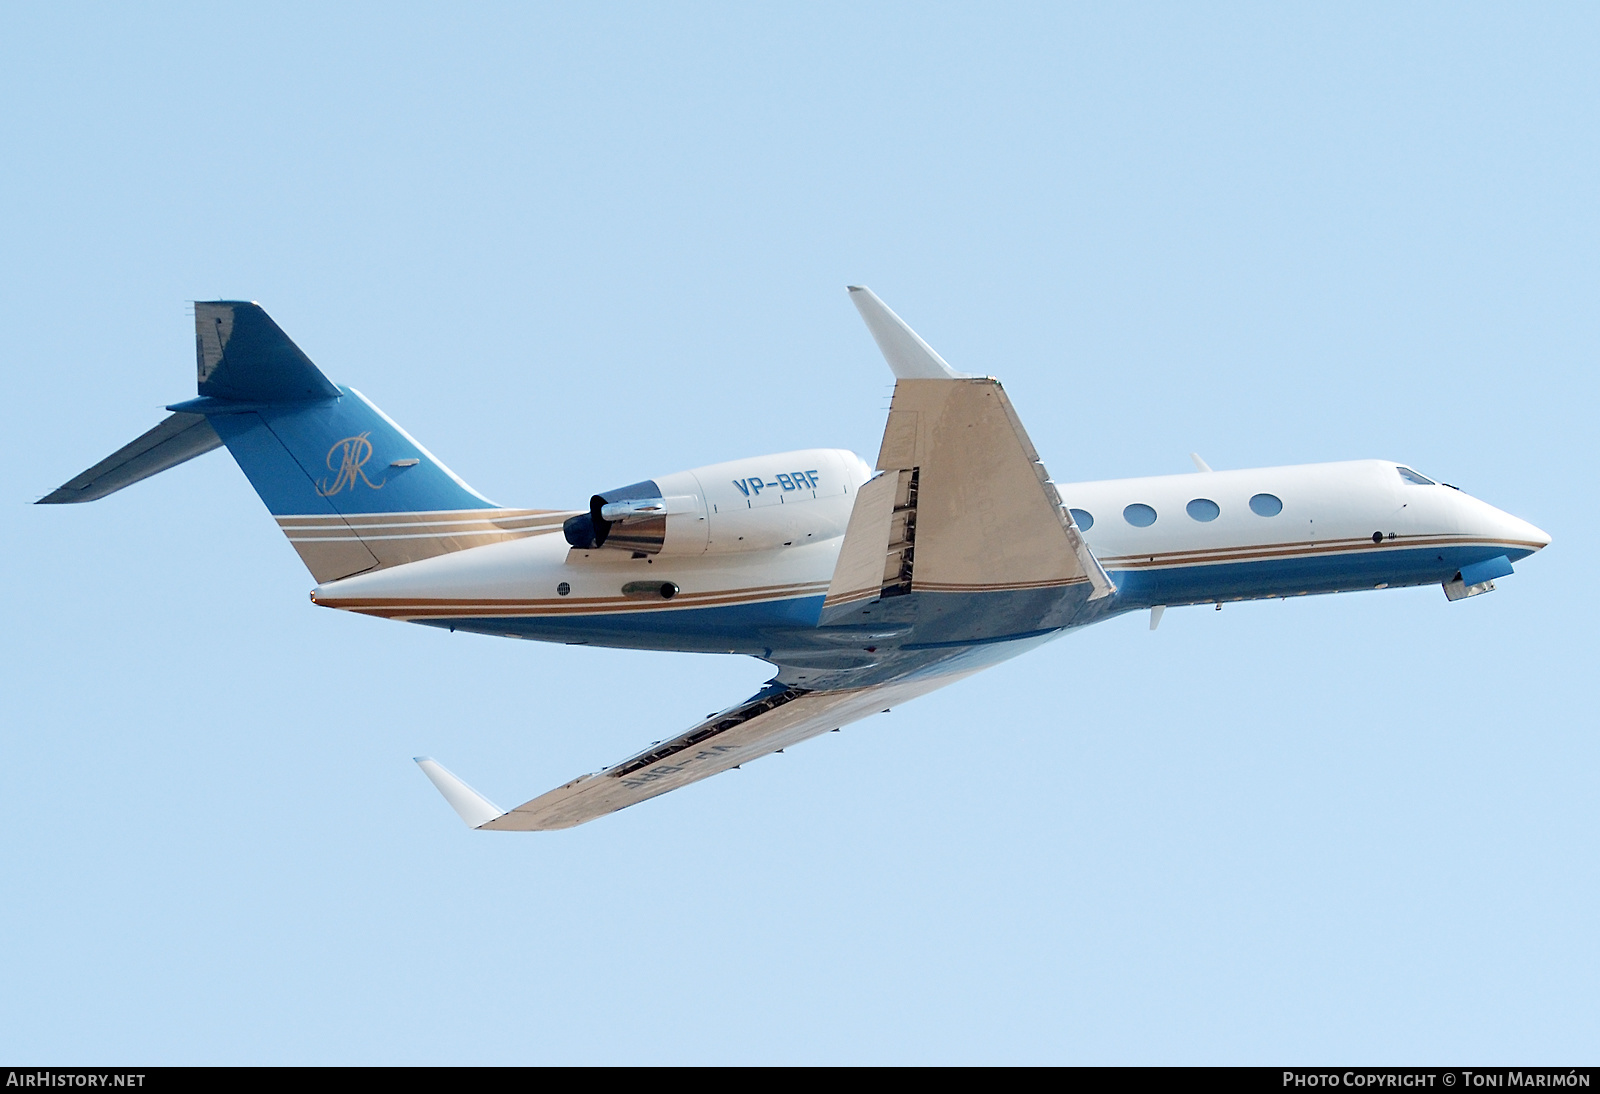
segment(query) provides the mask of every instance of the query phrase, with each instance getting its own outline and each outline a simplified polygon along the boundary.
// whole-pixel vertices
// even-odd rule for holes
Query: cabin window
[[[1209,522],[1216,519],[1220,514],[1220,508],[1217,503],[1209,499],[1197,498],[1189,502],[1186,507],[1186,511],[1191,518],[1199,522]]]
[[[1147,527],[1153,524],[1157,519],[1156,510],[1146,504],[1136,503],[1127,506],[1123,512],[1125,520],[1131,525],[1138,527]]]
[[[1249,501],[1249,508],[1258,515],[1264,517],[1273,517],[1282,512],[1283,504],[1277,496],[1269,493],[1260,493],[1253,496]]]
[[[1409,484],[1424,485],[1437,485],[1434,481],[1407,467],[1398,466],[1397,470],[1402,480]]]
[[[1073,508],[1070,513],[1080,532],[1086,532],[1094,526],[1094,518],[1092,514],[1085,510]]]

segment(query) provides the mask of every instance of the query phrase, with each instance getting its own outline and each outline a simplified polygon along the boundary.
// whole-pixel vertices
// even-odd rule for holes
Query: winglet
[[[963,379],[962,374],[956,372],[919,336],[869,289],[863,286],[847,286],[851,298],[897,379]]]
[[[502,815],[506,812],[482,796],[430,757],[414,757],[415,761],[460,817],[472,828],[479,828]]]

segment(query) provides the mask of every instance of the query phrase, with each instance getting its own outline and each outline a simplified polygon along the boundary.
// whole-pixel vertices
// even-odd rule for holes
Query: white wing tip
[[[506,814],[504,810],[495,805],[430,757],[413,757],[417,764],[446,800],[469,827],[478,828]]]

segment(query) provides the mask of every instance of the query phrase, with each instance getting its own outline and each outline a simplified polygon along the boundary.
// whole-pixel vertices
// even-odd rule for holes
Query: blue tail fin
[[[176,412],[204,414],[319,582],[367,570],[395,565],[490,542],[559,528],[562,515],[500,508],[468,486],[358,391],[331,383],[256,303],[222,301],[196,303],[197,366],[200,398],[170,407]]]

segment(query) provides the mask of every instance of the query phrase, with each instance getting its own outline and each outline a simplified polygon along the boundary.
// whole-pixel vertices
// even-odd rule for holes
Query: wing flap
[[[823,608],[821,622],[825,626],[837,615],[859,602],[877,599],[881,592],[890,545],[896,499],[897,475],[881,473],[862,485],[858,491]]]

